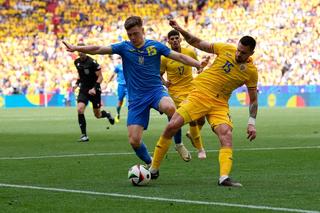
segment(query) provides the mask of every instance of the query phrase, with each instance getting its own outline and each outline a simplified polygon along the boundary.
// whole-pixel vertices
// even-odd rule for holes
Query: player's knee
[[[130,142],[132,141],[129,142],[132,148],[135,149],[139,148],[140,146],[140,144],[135,142]]]
[[[168,105],[165,109],[166,112],[165,112],[169,117],[173,116],[174,112],[175,114],[176,109],[174,105]]]
[[[78,108],[77,110],[78,114],[84,114],[84,108]]]

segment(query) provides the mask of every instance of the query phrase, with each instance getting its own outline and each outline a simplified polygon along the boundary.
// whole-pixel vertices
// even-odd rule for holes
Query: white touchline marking
[[[75,154],[55,155],[31,156],[11,157],[0,157],[0,160],[20,160],[37,159],[56,158],[81,157],[100,156],[108,156],[127,155],[132,155],[136,153],[130,152],[124,152],[122,153],[91,153]],[[304,147],[275,147],[255,148],[244,148],[234,149],[234,151],[260,151],[279,150],[287,150],[306,149],[319,149],[320,147],[320,146],[306,146]],[[220,150],[206,150],[206,152],[217,152]],[[174,152],[168,152],[169,154],[172,153],[176,153]],[[197,151],[190,151],[191,153]]]
[[[60,158],[77,157],[82,157],[99,156],[108,156],[125,155],[131,155],[135,153],[131,152],[133,153],[129,152],[131,153],[93,153],[75,154],[57,155],[40,156],[36,156],[14,157],[0,157],[0,160],[19,160],[36,159],[55,158]]]
[[[289,212],[312,213],[320,213],[319,211],[312,210],[296,209],[276,207],[266,206],[252,205],[248,205],[229,203],[218,202],[202,201],[193,200],[175,199],[166,198],[158,197],[150,197],[135,195],[133,195],[114,193],[98,192],[92,191],[74,190],[70,189],[42,187],[35,186],[21,185],[10,184],[0,183],[0,187],[30,189],[48,191],[55,191],[59,192],[76,193],[80,194],[97,195],[114,197],[118,197],[136,199],[149,200],[169,202],[184,203],[188,204],[209,205],[217,206],[234,207],[242,208],[257,209],[277,211]]]

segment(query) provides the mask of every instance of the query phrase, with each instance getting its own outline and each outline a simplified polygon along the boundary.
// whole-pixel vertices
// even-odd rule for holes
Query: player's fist
[[[62,41],[62,43],[66,46],[67,50],[67,51],[72,52],[76,51],[76,46],[66,43],[68,42]]]
[[[247,139],[249,139],[251,141],[255,139],[256,137],[256,129],[254,125],[250,124],[248,124],[247,131]]]
[[[181,28],[174,19],[170,19],[169,21],[169,25],[176,30],[179,31],[181,30]]]
[[[200,68],[202,68],[202,69],[208,65],[210,58],[210,56],[206,55],[208,56],[205,56],[201,59],[200,64]]]

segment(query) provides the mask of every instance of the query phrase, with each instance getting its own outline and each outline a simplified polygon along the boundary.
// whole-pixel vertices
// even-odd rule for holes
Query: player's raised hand
[[[169,25],[176,30],[179,31],[182,29],[177,23],[174,19],[170,19],[169,21]]]
[[[210,56],[206,55],[208,56],[204,56],[201,60],[200,63],[200,67],[201,69],[205,68],[208,64],[210,59]]]
[[[76,46],[66,43],[68,42],[62,41],[62,43],[66,46],[67,50],[67,51],[72,52],[76,51]]]
[[[255,139],[256,137],[256,129],[254,125],[250,124],[248,124],[247,131],[247,139],[249,139],[251,141]]]

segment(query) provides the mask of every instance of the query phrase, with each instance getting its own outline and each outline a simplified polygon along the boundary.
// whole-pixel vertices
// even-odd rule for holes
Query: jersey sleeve
[[[116,43],[111,45],[112,50],[112,54],[119,54],[120,56],[123,54],[121,54],[124,48],[124,42],[119,42],[121,43]]]
[[[212,46],[214,54],[218,55],[222,52],[221,51],[225,45],[224,43],[215,43],[213,44],[212,45]]]
[[[251,74],[249,80],[245,83],[248,88],[255,88],[257,87],[258,79],[258,72],[256,68],[253,68],[251,72]]]
[[[171,49],[166,46],[163,44],[159,42],[157,42],[157,49],[159,50],[160,54],[166,56],[166,57],[171,53]]]

